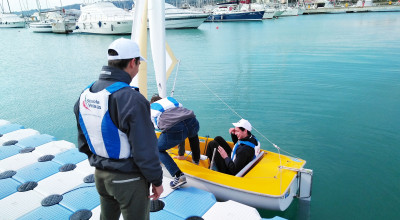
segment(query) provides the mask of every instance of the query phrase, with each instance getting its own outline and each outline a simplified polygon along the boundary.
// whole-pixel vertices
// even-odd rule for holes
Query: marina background
[[[178,72],[174,96],[187,107],[194,110],[200,122],[200,135],[221,135],[228,138],[227,129],[240,118],[219,100],[221,99],[239,114],[250,121],[257,130],[284,150],[307,161],[306,167],[314,170],[313,194],[310,215],[310,219],[396,219],[398,215],[395,210],[400,202],[399,170],[400,140],[400,62],[400,16],[396,13],[363,13],[290,17],[258,22],[214,23],[203,23],[198,30],[168,30],[166,34],[168,42],[181,63]],[[121,36],[107,36],[76,34],[64,35],[30,33],[28,29],[1,29],[0,84],[0,118],[52,135],[59,139],[76,143],[76,124],[72,110],[74,104],[83,88],[97,79],[101,66],[106,64],[106,49],[111,42]],[[298,203],[294,202],[285,213],[259,210],[263,217],[281,216],[290,219],[302,219],[297,208]],[[149,72],[149,96],[156,91],[154,74]],[[260,134],[255,133],[262,143],[262,149],[276,151]],[[173,83],[173,74],[167,85],[170,91]],[[152,65],[149,61],[149,71]]]

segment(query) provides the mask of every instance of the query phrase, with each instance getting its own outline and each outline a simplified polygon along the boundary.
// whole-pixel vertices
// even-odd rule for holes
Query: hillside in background
[[[207,3],[212,2],[216,3],[221,2],[225,2],[227,1],[219,0],[212,0],[214,1],[206,0],[165,0],[165,2],[180,7],[185,3],[187,3],[192,6],[206,5]],[[134,4],[134,0],[129,0],[125,1],[111,1],[112,3],[118,7],[128,9],[128,10],[132,9],[132,5]],[[14,12],[19,15],[23,14],[25,16],[29,16],[38,11],[39,10],[35,9],[33,10],[18,12]],[[68,5],[62,7],[65,9],[80,9],[80,4],[74,4],[72,5]],[[42,9],[40,10],[44,12],[53,9]]]

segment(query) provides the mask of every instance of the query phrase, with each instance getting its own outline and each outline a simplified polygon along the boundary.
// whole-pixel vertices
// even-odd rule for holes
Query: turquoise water
[[[306,167],[314,170],[313,194],[310,211],[310,219],[397,219],[397,206],[400,202],[400,173],[399,169],[400,143],[400,13],[355,13],[336,15],[308,15],[247,23],[203,23],[198,30],[167,30],[167,39],[175,54],[181,60],[174,96],[187,107],[194,110],[201,124],[200,135],[222,135],[228,138],[227,131],[231,124],[239,119],[220,99],[244,118],[248,119],[257,130],[284,150],[308,161]],[[105,49],[117,36],[35,34],[26,29],[0,29],[1,48],[0,65],[0,118],[52,135],[60,139],[76,143],[76,125],[72,109],[82,89],[97,78],[101,65],[106,63]],[[303,219],[295,201],[286,212],[259,211],[263,217],[280,216],[291,219]],[[261,140],[263,149],[274,151],[273,147],[260,134],[254,133]],[[149,94],[155,93],[154,78],[152,71],[149,77]],[[170,91],[173,83],[172,79],[168,83]]]

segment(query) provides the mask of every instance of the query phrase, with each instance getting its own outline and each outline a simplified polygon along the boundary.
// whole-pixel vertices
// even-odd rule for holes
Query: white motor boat
[[[0,13],[0,28],[24,28],[26,23],[24,19],[19,17],[18,15],[10,13]]]
[[[39,33],[52,33],[52,21],[48,20],[42,20],[44,21],[34,22],[29,24],[29,27],[32,32]]]
[[[66,10],[62,9],[64,10],[55,11],[57,12],[48,15],[48,19],[52,20],[52,29],[53,33],[69,33],[76,29],[76,23],[80,15],[80,11],[75,9]]]
[[[85,6],[81,5],[81,14],[76,24],[78,29],[74,32],[84,33],[97,34],[129,34],[131,33],[133,17],[132,14],[125,10],[117,7],[111,2],[99,2],[91,4]]]
[[[165,28],[168,29],[172,29],[193,28],[197,28],[206,20],[209,15],[209,14],[198,11],[196,11],[188,9],[183,9],[177,8],[171,4],[165,3]]]
[[[297,16],[299,13],[299,9],[297,8],[287,7],[281,15],[282,17],[285,16]]]

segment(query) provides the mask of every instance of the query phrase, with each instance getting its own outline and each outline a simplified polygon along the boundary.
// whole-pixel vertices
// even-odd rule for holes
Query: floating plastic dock
[[[20,125],[11,123],[0,118],[0,219],[21,219],[25,220],[46,219],[62,220],[73,219],[100,219],[100,200],[94,182],[94,168],[90,166],[86,155],[79,152],[73,143],[61,140],[61,141],[50,135],[42,134],[32,129],[27,129]],[[150,213],[150,219],[154,220],[163,219],[173,220],[192,219],[216,219],[220,220],[227,219],[262,219],[256,209],[233,201],[217,202],[213,194],[193,187],[172,190],[169,186],[170,179],[163,177],[164,193],[160,196],[165,205],[162,210]],[[275,216],[275,220],[284,219]]]

